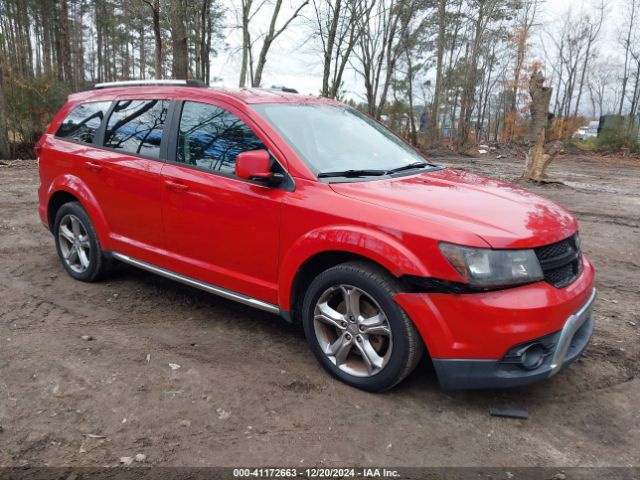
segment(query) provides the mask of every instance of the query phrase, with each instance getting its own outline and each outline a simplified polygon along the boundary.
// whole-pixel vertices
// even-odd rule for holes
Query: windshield
[[[265,104],[254,106],[255,110],[268,120],[306,163],[313,168],[319,177],[328,176],[347,176],[357,172],[358,176],[379,175],[398,169],[424,168],[427,164],[424,158],[390,131],[360,112],[347,107],[327,105],[312,105]]]

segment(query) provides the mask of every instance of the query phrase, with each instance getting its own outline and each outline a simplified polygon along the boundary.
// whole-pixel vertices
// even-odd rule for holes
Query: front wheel
[[[400,283],[382,268],[367,262],[349,262],[329,269],[319,275],[309,286],[303,302],[302,319],[306,337],[314,354],[323,367],[336,377],[349,385],[365,390],[375,392],[387,390],[399,383],[413,370],[421,358],[424,350],[421,339],[412,322],[392,298],[401,291]]]

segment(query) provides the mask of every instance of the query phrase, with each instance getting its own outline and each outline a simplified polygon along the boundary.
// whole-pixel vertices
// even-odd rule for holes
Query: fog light
[[[529,345],[524,348],[519,352],[520,356],[520,360],[522,367],[528,370],[533,370],[541,366],[545,359],[548,354],[547,349],[540,343],[536,342]]]

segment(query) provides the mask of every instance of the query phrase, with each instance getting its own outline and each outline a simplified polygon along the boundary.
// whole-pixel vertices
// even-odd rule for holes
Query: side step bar
[[[278,306],[220,287],[197,280],[133,258],[116,252],[111,252],[112,256],[120,261],[182,283],[234,301],[248,305],[272,313],[283,314]]]

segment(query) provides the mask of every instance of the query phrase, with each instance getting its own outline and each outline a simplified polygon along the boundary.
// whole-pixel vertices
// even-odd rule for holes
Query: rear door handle
[[[186,185],[182,183],[168,180],[166,180],[165,183],[168,189],[172,190],[176,192],[185,192],[189,190],[189,186]]]
[[[103,167],[101,164],[94,162],[89,161],[84,163],[85,167],[90,170],[95,172],[99,172],[101,171]]]

